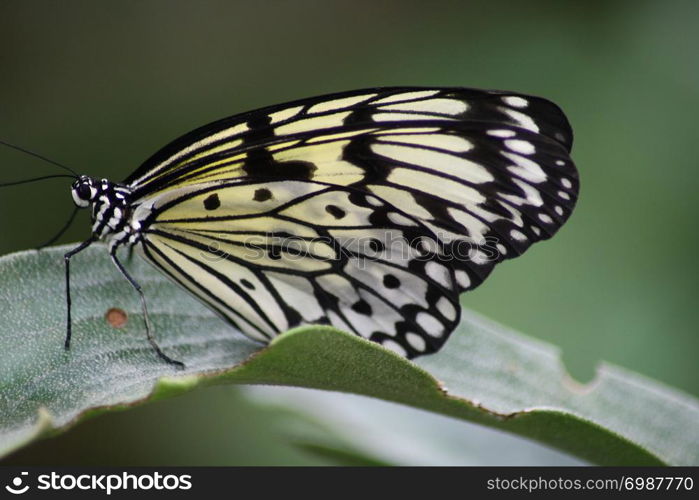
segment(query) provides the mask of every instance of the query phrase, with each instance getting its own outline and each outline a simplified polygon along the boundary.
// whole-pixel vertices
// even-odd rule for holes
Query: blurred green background
[[[90,175],[122,180],[148,156],[175,136],[215,119],[265,105],[330,92],[372,86],[405,85],[467,86],[511,90],[545,96],[562,106],[577,133],[573,154],[581,174],[580,202],[570,221],[553,240],[535,246],[522,258],[502,264],[481,288],[461,298],[464,305],[528,334],[560,346],[564,364],[576,380],[590,381],[599,360],[615,363],[698,396],[697,277],[697,110],[699,106],[699,4],[692,1],[462,1],[458,2],[356,1],[239,2],[231,1],[65,1],[3,0],[0,4],[0,139],[20,144]],[[298,447],[298,422],[311,418],[281,403],[270,408],[275,393],[219,388],[88,422],[59,439],[43,442],[13,457],[5,463],[352,463],[353,459]],[[0,190],[0,254],[38,246],[55,233],[72,209],[66,179]],[[0,151],[0,183],[55,171],[51,167],[7,149]],[[473,444],[473,463],[507,463],[510,456],[484,458],[495,442],[504,438],[493,433],[491,440]],[[562,463],[556,458],[511,437],[532,454],[520,462]],[[59,242],[83,240],[88,234],[86,213]],[[311,427],[323,426],[322,407],[336,396],[313,394],[319,410]],[[51,300],[64,300],[59,284]],[[472,436],[492,435],[475,427]]]

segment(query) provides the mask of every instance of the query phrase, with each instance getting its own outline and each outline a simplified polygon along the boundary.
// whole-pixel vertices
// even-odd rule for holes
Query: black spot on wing
[[[372,309],[369,303],[364,300],[359,300],[352,305],[352,309],[356,312],[360,314],[367,315],[371,315],[372,313]]]
[[[386,288],[393,289],[398,288],[401,284],[399,279],[395,276],[391,274],[386,274],[383,278],[383,283]]]
[[[266,201],[272,198],[272,194],[270,190],[266,188],[262,188],[255,190],[253,199],[256,201],[261,202]]]
[[[380,240],[375,238],[373,238],[369,240],[369,246],[371,250],[378,253],[378,252],[382,252],[385,248],[385,247],[384,243]]]
[[[360,136],[351,141],[343,150],[342,159],[364,170],[364,178],[362,182],[367,184],[385,181],[390,172],[393,165],[390,161],[374,153],[370,148],[375,138],[368,136]]]
[[[244,143],[251,146],[255,144],[259,144],[270,140],[274,135],[271,125],[271,117],[267,114],[262,112],[258,112],[250,115],[246,122],[248,129],[242,136]]]
[[[248,152],[247,157],[244,163],[243,170],[247,176],[254,178],[269,178],[286,179],[307,180],[311,179],[316,168],[312,162],[300,161],[279,162],[274,159],[270,152],[265,149],[257,149]]]
[[[214,193],[206,198],[203,203],[205,209],[209,211],[215,210],[215,209],[219,208],[221,204],[218,194]]]
[[[277,260],[281,259],[281,249],[277,246],[272,246],[268,248],[268,255],[269,259],[273,260]]]
[[[253,113],[248,119],[246,123],[249,129],[254,130],[260,129],[264,129],[268,128],[271,123],[271,118],[267,113]]]
[[[334,218],[339,219],[345,217],[346,213],[346,211],[339,207],[335,205],[330,204],[325,207],[326,212],[333,216]]]

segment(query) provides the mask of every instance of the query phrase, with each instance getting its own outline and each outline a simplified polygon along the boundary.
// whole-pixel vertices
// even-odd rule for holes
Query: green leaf
[[[363,339],[326,327],[301,327],[279,336],[267,347],[248,340],[138,258],[129,265],[146,292],[156,335],[166,353],[187,363],[186,371],[177,370],[156,358],[145,338],[138,298],[110,262],[102,245],[78,254],[73,263],[74,335],[71,351],[64,351],[65,315],[62,256],[68,247],[14,254],[0,259],[0,350],[0,452],[7,453],[37,439],[65,429],[83,419],[106,411],[124,409],[144,401],[173,396],[203,384],[223,383],[293,385],[362,394],[417,407],[527,436],[598,464],[699,464],[699,404],[693,398],[636,374],[602,364],[593,383],[583,387],[566,377],[557,349],[508,330],[465,310],[461,325],[441,352],[411,362]],[[128,322],[123,329],[112,328],[104,318],[109,308],[120,308],[128,313]]]

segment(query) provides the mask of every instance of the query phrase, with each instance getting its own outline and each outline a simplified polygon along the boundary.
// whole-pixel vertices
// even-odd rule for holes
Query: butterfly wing
[[[386,215],[394,210],[374,196],[361,195],[351,189],[301,181],[273,181],[260,183],[212,184],[205,189],[178,190],[157,197],[151,214],[156,214],[144,230],[141,249],[146,257],[184,286],[217,309],[220,314],[235,324],[245,333],[260,340],[268,340],[279,332],[302,323],[330,324],[382,343],[400,352],[414,354],[436,350],[458,319],[458,294],[452,271],[433,254],[420,255],[420,249],[408,245],[411,238],[429,233],[415,221],[404,227],[389,221]],[[207,205],[211,216],[201,216]]]
[[[122,183],[136,189],[135,198],[151,195],[154,191],[176,186],[217,170],[229,176],[242,177],[250,175],[278,176],[285,178],[307,174],[303,169],[280,171],[267,168],[261,160],[262,153],[284,147],[285,142],[293,146],[294,141],[335,133],[351,135],[364,129],[406,127],[431,121],[438,125],[469,123],[482,127],[506,125],[533,132],[559,143],[568,153],[572,146],[572,131],[565,116],[555,104],[541,98],[506,92],[461,88],[426,89],[422,88],[379,88],[353,91],[311,98],[265,108],[229,117],[199,128],[173,141],[147,160]],[[239,168],[225,168],[235,162]]]
[[[459,320],[458,294],[479,285],[497,262],[523,253],[534,241],[550,237],[568,218],[577,197],[577,174],[569,155],[573,133],[559,108],[545,100],[526,96],[464,89],[373,89],[310,99],[232,117],[190,133],[159,152],[127,180],[136,197],[134,217],[142,222],[142,251],[148,259],[251,336],[263,340],[300,323],[328,323],[371,339],[408,356],[437,351]]]

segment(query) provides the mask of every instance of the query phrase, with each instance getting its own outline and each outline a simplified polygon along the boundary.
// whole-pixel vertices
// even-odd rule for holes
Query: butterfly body
[[[133,233],[133,229],[130,225],[129,214],[132,209],[130,201],[130,190],[125,186],[115,184],[105,179],[98,179],[83,175],[78,177],[71,187],[71,193],[74,202],[79,208],[91,208],[92,227],[91,231],[95,237],[106,240],[112,245],[118,246],[128,241],[127,236]]]
[[[499,261],[522,254],[533,242],[552,236],[570,214],[578,194],[577,172],[569,156],[573,133],[560,109],[545,99],[502,92],[461,89],[384,88],[362,90],[308,99],[233,116],[193,131],[163,148],[120,184],[81,175],[71,189],[76,206],[93,208],[92,239],[108,240],[112,259],[133,285],[137,283],[119,262],[115,252],[122,246],[134,246],[144,258],[251,337],[266,342],[279,333],[300,324],[330,324],[377,342],[409,358],[438,350],[459,321],[459,293],[477,287]]]

